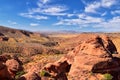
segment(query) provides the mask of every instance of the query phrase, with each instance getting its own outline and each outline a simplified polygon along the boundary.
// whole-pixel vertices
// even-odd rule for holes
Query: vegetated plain
[[[79,44],[83,41],[88,39],[90,36],[95,34],[102,35],[104,34],[110,37],[116,46],[118,50],[119,53],[120,51],[120,33],[74,33],[58,33],[60,34],[55,33],[47,34],[35,32],[33,32],[22,30],[13,29],[1,26],[0,27],[0,54],[7,54],[12,55],[14,54],[18,56],[23,63],[24,65],[25,70],[27,70],[36,64],[42,67],[48,63],[54,62],[61,58],[61,57],[67,53],[71,50],[74,49],[75,46]]]

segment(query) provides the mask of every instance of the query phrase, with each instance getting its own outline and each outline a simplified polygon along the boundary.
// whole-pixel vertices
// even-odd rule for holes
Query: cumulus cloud
[[[116,0],[103,0],[100,2],[102,7],[106,7],[107,8],[111,7],[111,6],[116,4],[117,3]]]
[[[31,13],[35,14],[36,13],[47,15],[58,16],[62,15],[61,16],[68,14],[63,11],[66,11],[68,9],[64,6],[58,5],[51,5],[53,6],[49,5],[49,7],[47,4],[47,6],[35,8],[31,9],[30,12]]]
[[[115,16],[117,17],[113,17],[109,22],[114,23],[120,23],[120,16]]]
[[[88,4],[87,5],[85,8],[85,12],[96,13],[97,13],[97,10],[101,8],[109,8],[114,5],[117,4],[117,0],[99,0],[101,1],[96,1],[92,3]]]
[[[78,17],[80,18],[70,19],[63,19],[53,25],[80,25],[89,24],[93,24],[94,23],[95,24],[100,23],[104,21],[105,20],[101,18],[88,16],[84,14],[79,14]]]
[[[96,10],[100,7],[100,3],[99,2],[95,2],[91,4],[90,4],[85,7],[85,12],[89,12],[96,13],[98,12]]]
[[[115,18],[116,14],[120,14],[120,10],[119,9],[115,10],[111,9],[113,6],[118,4],[117,0],[94,0],[90,1],[86,0],[82,0],[85,5],[84,6],[83,12],[79,11],[79,12],[77,11],[74,13],[75,10],[74,9],[72,13],[68,8],[69,7],[63,4],[51,4],[53,3],[51,2],[55,0],[38,0],[39,1],[35,4],[38,6],[30,8],[29,8],[27,12],[25,13],[20,13],[21,16],[28,18],[40,20],[46,20],[51,18],[56,17],[57,21],[56,19],[57,22],[52,25],[57,26],[78,26],[82,28],[83,27],[90,27],[94,28],[98,29],[96,28],[102,28],[100,29],[105,28],[110,29],[111,27],[111,29],[115,27],[116,28],[120,28],[118,27],[120,24],[120,17],[116,17]],[[40,24],[35,23],[31,23],[30,26],[37,26]],[[111,16],[111,20],[109,17],[108,19],[108,15]],[[110,15],[113,14],[114,16],[114,17]],[[114,10],[112,11],[107,11],[109,10]],[[109,14],[107,13],[111,12],[111,14]],[[93,15],[94,13],[96,15]],[[91,14],[92,12],[93,14]],[[89,2],[86,2],[87,1]],[[106,16],[107,15],[107,18]]]
[[[52,4],[48,4],[52,2],[51,0],[38,0],[36,4],[37,6],[38,7],[33,7],[29,9],[28,10],[26,13],[20,13],[20,16],[24,17],[31,18],[39,20],[43,20],[47,19],[51,16],[63,16],[67,15],[66,11],[69,9],[64,5],[54,4],[50,5]]]
[[[119,24],[120,26],[120,16],[113,17],[113,18],[106,21],[105,19],[98,17],[94,17],[83,14],[79,14],[78,17],[80,18],[70,19],[63,19],[58,22],[52,25],[55,25],[60,26],[58,25],[62,26],[60,25],[74,26],[79,26],[80,28],[89,27],[98,29],[98,28],[104,31],[106,31],[104,29],[109,30],[113,31],[111,30],[118,31],[120,29]]]
[[[119,24],[120,26],[120,17],[118,15],[117,17],[113,17],[113,18],[105,22],[102,22],[97,25],[94,25],[95,28],[102,28],[110,30],[109,29],[113,30],[111,29],[118,31],[120,29]]]

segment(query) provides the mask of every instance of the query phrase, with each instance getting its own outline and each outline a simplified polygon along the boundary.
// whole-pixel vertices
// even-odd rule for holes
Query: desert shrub
[[[62,54],[63,52],[59,50],[51,48],[46,48],[44,52],[47,54]]]
[[[1,49],[0,50],[0,55],[3,53]]]
[[[0,53],[21,53],[22,49],[22,47],[16,46],[16,44],[3,43],[0,45]]]
[[[50,73],[44,70],[43,69],[40,73],[40,76],[51,77],[51,75],[49,74]]]
[[[24,71],[20,71],[16,73],[15,79],[17,79],[21,76],[25,74],[25,72]]]
[[[34,43],[42,44],[41,43],[41,42],[36,40],[32,40],[29,42]]]
[[[45,46],[50,47],[58,45],[58,42],[46,42],[42,44]]]
[[[43,52],[43,48],[39,47],[35,47],[35,46],[30,47],[26,46],[28,47],[24,47],[22,51],[22,53],[26,55],[31,56],[38,54],[42,54]]]
[[[112,80],[113,78],[113,76],[111,74],[107,73],[103,75],[103,80]]]
[[[35,47],[34,49],[33,47],[33,52],[36,54],[42,54],[43,53],[43,49],[40,47]]]
[[[29,37],[30,37],[31,33],[32,35],[33,33],[28,31],[20,30],[20,32]]]
[[[26,55],[30,55],[39,54],[43,53],[43,47],[42,49],[41,45],[37,45],[37,46],[33,44],[19,43],[15,43],[5,42],[1,42],[0,49],[0,54],[5,53],[18,53]]]

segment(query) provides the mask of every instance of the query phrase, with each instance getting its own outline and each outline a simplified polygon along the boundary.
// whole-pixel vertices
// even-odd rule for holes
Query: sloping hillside
[[[9,37],[18,37],[29,36],[33,34],[33,32],[31,32],[23,30],[19,30],[6,27],[0,26],[0,34],[2,34]]]
[[[48,53],[60,53],[59,50],[53,49],[55,48],[53,47],[58,45],[58,42],[55,41],[51,38],[44,34],[40,34],[40,33],[33,32],[22,30],[14,29],[1,26],[0,27],[0,45],[1,43],[0,48],[0,53],[20,53],[21,55],[25,54],[24,55],[28,54],[27,55],[39,54],[44,53],[50,54]]]
[[[39,41],[37,42],[42,41],[46,41],[50,39],[46,36],[42,34],[28,31],[15,29],[10,28],[6,27],[0,26],[0,36],[4,37],[2,36],[7,37],[10,39],[12,39],[12,41],[15,41],[20,42],[18,41],[22,42],[20,41],[27,42],[32,41],[35,42]]]

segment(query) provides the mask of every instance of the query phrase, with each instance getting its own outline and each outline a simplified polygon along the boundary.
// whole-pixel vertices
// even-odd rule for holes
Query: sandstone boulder
[[[118,52],[117,51],[117,50],[115,46],[111,40],[107,37],[103,36],[102,37],[98,36],[95,36],[88,40],[82,43],[82,44],[77,47],[76,48],[73,53],[73,55],[75,51],[76,52],[72,64],[69,74],[69,76],[73,77],[76,80],[84,80],[89,79],[89,77],[94,76],[89,74],[93,73],[99,73],[103,74],[104,73],[108,73],[120,71],[119,67],[120,63],[120,59],[119,58],[115,58],[111,55]],[[69,55],[70,54],[66,55],[69,56]],[[99,79],[97,76],[96,79],[98,78]],[[70,60],[69,58],[68,61]]]
[[[1,55],[0,58],[0,80],[14,80],[15,78],[16,73],[22,68],[22,64],[21,66],[20,64],[17,60],[13,59],[10,59],[10,56],[6,55],[5,57],[5,55]]]
[[[62,60],[64,61],[58,61],[54,63],[50,63],[45,66],[44,69],[44,70],[48,71],[50,75],[54,78],[58,80],[67,80],[67,77],[65,73],[68,72],[69,72],[69,71],[71,64],[70,66],[66,60]]]
[[[20,67],[20,65],[16,60],[12,59],[11,60],[7,60],[6,63],[6,65],[9,71],[14,72],[15,72],[19,71]]]

